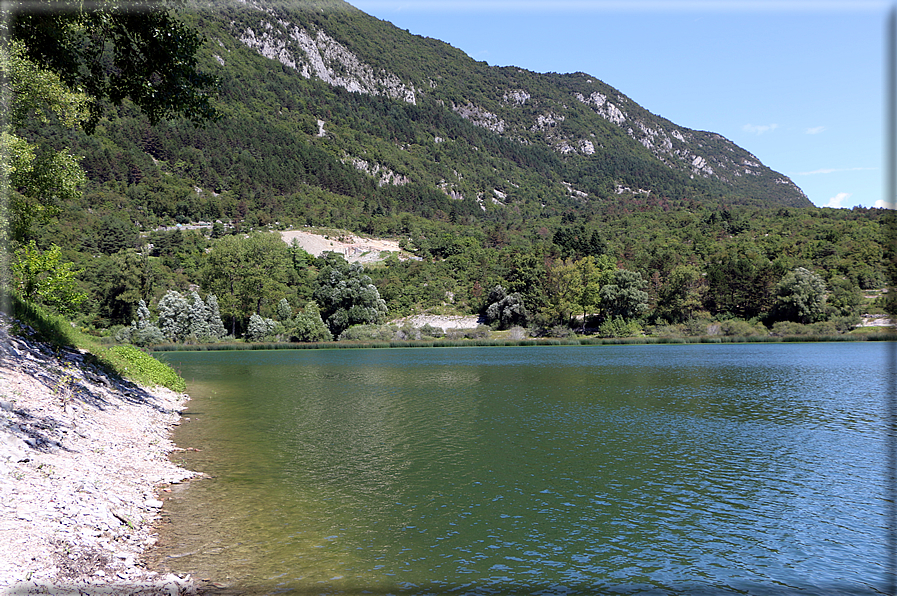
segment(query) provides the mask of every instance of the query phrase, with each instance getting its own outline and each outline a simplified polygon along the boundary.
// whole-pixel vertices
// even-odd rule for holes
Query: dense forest
[[[645,111],[619,92],[585,74],[538,74],[515,68],[492,68],[441,42],[413,36],[337,1],[327,10],[302,10],[293,3],[194,8],[177,16],[205,42],[196,45],[197,67],[218,81],[208,114],[169,114],[158,118],[130,99],[108,100],[87,127],[47,110],[27,110],[11,124],[18,139],[56,155],[70,155],[83,175],[72,178],[78,190],[44,200],[53,208],[13,211],[9,221],[12,284],[23,296],[64,312],[85,331],[143,345],[168,341],[219,341],[227,337],[313,341],[352,337],[352,326],[379,324],[414,313],[479,314],[494,328],[521,327],[533,335],[562,335],[577,331],[612,336],[646,333],[842,333],[857,325],[862,310],[885,308],[864,298],[889,285],[891,272],[891,213],[882,209],[816,209],[792,183],[718,135],[684,129]],[[317,258],[281,240],[277,230],[308,228],[399,239],[403,250],[363,267],[326,254]],[[330,81],[301,72],[300,34],[308,34],[325,56],[344,56],[330,65]],[[12,193],[27,204],[28,181],[13,181]],[[647,135],[621,125],[623,115]],[[731,159],[751,167],[726,170]],[[367,91],[349,83],[370,80]]]

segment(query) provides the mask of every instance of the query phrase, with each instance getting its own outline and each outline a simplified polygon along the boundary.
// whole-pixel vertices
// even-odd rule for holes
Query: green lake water
[[[176,487],[167,497],[160,544],[149,558],[159,567],[226,585],[221,594],[757,594],[882,594],[888,587],[890,499],[893,495],[887,473],[888,368],[894,344],[874,342],[839,343],[194,352],[162,354],[187,380],[192,399],[174,438],[180,447],[200,449],[176,454],[174,460],[212,476]]]

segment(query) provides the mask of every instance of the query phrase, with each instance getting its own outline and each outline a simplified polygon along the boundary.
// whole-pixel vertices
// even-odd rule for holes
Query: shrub
[[[395,339],[404,341],[413,340],[420,340],[422,335],[421,331],[409,323],[407,323],[397,330],[395,334]]]
[[[573,330],[569,326],[563,325],[556,325],[544,331],[543,335],[550,338],[560,338],[560,339],[573,337],[575,334]]]
[[[492,329],[487,325],[480,325],[473,329],[448,329],[446,332],[446,338],[451,340],[460,339],[486,339],[490,337]]]
[[[751,337],[768,335],[769,333],[765,327],[758,323],[753,324],[744,320],[736,319],[720,322],[720,330],[724,336]]]
[[[811,327],[803,324],[790,321],[779,321],[774,324],[771,331],[771,334],[778,337],[789,336],[803,336],[811,334]]]
[[[344,330],[338,337],[338,341],[390,341],[394,339],[396,334],[396,328],[385,325],[363,324],[359,325],[354,325]]]
[[[599,335],[603,337],[630,337],[641,334],[642,330],[639,324],[633,320],[627,320],[621,317],[614,317],[601,324],[599,328]]]
[[[441,328],[432,326],[428,323],[420,327],[420,332],[422,336],[434,338],[439,338],[445,336],[445,331]]]
[[[702,318],[689,318],[684,324],[684,332],[689,336],[700,336],[708,334],[708,328],[711,322]]]
[[[684,336],[684,328],[682,325],[674,324],[659,324],[649,329],[650,336],[651,335],[664,338],[672,338]]]
[[[527,334],[525,329],[519,326],[515,326],[510,329],[508,334],[508,338],[512,340],[521,340],[525,339]]]

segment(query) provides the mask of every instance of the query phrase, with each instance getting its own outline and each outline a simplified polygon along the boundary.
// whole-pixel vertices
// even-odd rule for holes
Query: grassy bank
[[[46,342],[57,348],[73,348],[88,353],[86,357],[87,361],[103,367],[121,377],[147,387],[162,386],[178,392],[186,391],[186,383],[170,366],[157,360],[148,354],[132,346],[109,346],[99,343],[96,338],[82,333],[72,327],[69,321],[62,316],[52,314],[40,307],[24,301],[13,295],[8,295],[3,309],[15,320],[9,333],[20,335],[30,335],[34,339]]]
[[[174,351],[223,351],[246,350],[320,349],[418,348],[439,347],[480,347],[568,345],[576,346],[605,345],[680,344],[767,343],[802,342],[806,343],[829,342],[876,341],[897,341],[897,333],[889,332],[875,333],[808,336],[761,337],[753,336],[746,337],[728,336],[679,337],[594,338],[588,337],[559,339],[555,338],[510,340],[512,339],[501,339],[423,340],[395,341],[351,342],[290,343],[286,342],[252,343],[235,342],[210,344],[166,344],[154,346],[153,351],[161,352]]]

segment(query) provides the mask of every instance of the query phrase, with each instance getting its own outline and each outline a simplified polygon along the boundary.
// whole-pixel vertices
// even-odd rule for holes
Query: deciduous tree
[[[608,319],[621,318],[628,321],[642,317],[648,310],[649,295],[644,291],[647,283],[638,272],[618,268],[610,277],[609,283],[605,284],[600,291],[602,312]]]
[[[819,276],[803,267],[798,267],[782,279],[776,287],[776,302],[773,312],[774,319],[798,322],[806,324],[822,320],[825,314],[826,294],[826,286],[824,280]]]
[[[321,304],[321,315],[335,337],[351,325],[381,323],[388,311],[385,301],[381,299],[379,292],[371,282],[370,277],[364,274],[363,266],[357,263],[349,264],[337,253],[326,253],[320,259],[322,266],[320,270],[313,296],[316,303]]]

